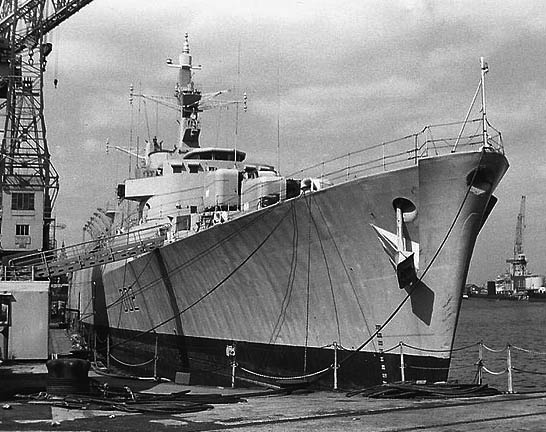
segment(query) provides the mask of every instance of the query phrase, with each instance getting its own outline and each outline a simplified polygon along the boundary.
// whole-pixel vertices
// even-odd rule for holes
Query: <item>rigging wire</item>
[[[144,113],[146,125],[147,133],[148,137],[148,141],[151,142],[151,137],[149,121],[147,109],[147,104],[145,99],[143,99]]]
[[[308,218],[308,240],[307,263],[307,272],[306,295],[306,320],[305,339],[304,362],[304,373],[307,373],[307,353],[308,347],[309,325],[309,319],[310,297],[310,286],[311,264],[311,218],[312,218],[310,205],[307,205],[309,211]],[[306,202],[309,198],[306,198]]]
[[[317,223],[314,218],[312,214],[310,205],[308,201],[306,200],[307,205],[309,210],[309,215],[314,226],[322,253],[328,278],[330,289],[332,296],[332,301],[334,310],[336,325],[338,340],[340,344],[342,343],[340,329],[340,325],[338,311],[337,306],[331,273],[329,264],[327,258],[323,243],[321,238]]]
[[[467,200],[473,183],[474,183],[480,165],[483,158],[484,151],[482,151],[477,167],[474,171],[472,179],[469,184],[464,197],[452,222],[447,232],[427,266],[416,283],[412,284],[406,296],[377,330],[354,351],[353,351],[338,364],[340,366],[350,359],[365,347],[397,314],[410,297],[416,288],[423,279],[437,258],[451,234]],[[173,316],[152,328],[130,339],[125,340],[120,343],[116,344],[116,346],[122,345],[139,337],[144,334],[149,333],[187,311],[210,295],[217,289],[251,258],[263,245],[267,240],[280,225],[287,215],[288,210],[274,228],[258,246],[252,253],[221,281],[214,287],[178,314]],[[316,230],[318,230],[314,220]]]
[[[477,166],[469,183],[462,201],[445,235],[426,268],[416,282],[411,285],[406,296],[392,312],[381,325],[378,325],[374,333],[358,347],[338,363],[338,369],[357,354],[376,337],[378,333],[382,331],[398,313],[424,278],[442,250],[451,234],[458,220],[463,209],[475,180],[481,164],[485,150],[482,149]],[[283,379],[306,378],[313,378],[311,382],[318,380],[323,375],[334,367],[334,364],[322,370],[302,377],[269,377],[267,378]],[[242,369],[246,371],[251,372],[243,368]]]
[[[286,290],[282,301],[279,315],[275,324],[271,335],[268,344],[271,344],[276,341],[280,333],[285,320],[286,312],[289,305],[293,290],[297,265],[298,240],[299,236],[298,221],[294,202],[291,203],[293,227],[292,244],[292,254],[290,268]]]
[[[194,307],[216,291],[219,288],[228,280],[253,257],[262,247],[277,230],[280,226],[287,216],[290,210],[289,210],[283,214],[273,228],[257,246],[251,253],[213,287],[193,302],[179,312],[157,324],[151,328],[134,336],[111,346],[111,348],[121,346],[146,334],[148,334],[154,331],[158,328],[175,319]]]
[[[479,170],[485,150],[482,150],[480,156],[477,166],[473,173],[472,179],[469,183],[464,197],[453,220],[450,225],[442,241],[435,252],[426,268],[416,282],[412,283],[406,296],[387,318],[375,331],[372,335],[346,357],[339,362],[339,368],[358,353],[386,327],[398,313],[411,296],[415,289],[419,286],[440,253],[451,234],[467,200]]]
[[[210,247],[200,252],[186,261],[174,267],[172,270],[168,271],[167,276],[173,275],[179,272],[196,261],[211,253],[225,243],[231,240],[231,239],[262,219],[266,215],[274,209],[270,208],[252,218],[249,217],[249,221],[238,229],[230,233],[218,241]],[[134,294],[141,293],[161,282],[162,276],[154,279],[140,289],[135,291]],[[112,307],[121,302],[121,298],[119,298],[106,307]]]
[[[158,112],[159,108],[159,104],[156,100],[155,119],[155,136],[158,136],[159,134],[158,123],[159,125],[159,114]]]
[[[238,134],[239,122],[239,103],[236,103],[235,112],[235,119],[234,152],[234,160],[236,163],[237,159]],[[241,50],[241,39],[239,38],[238,48],[237,65],[237,91],[240,91],[240,72]]]
[[[59,61],[60,41],[60,30],[61,29],[57,28],[54,33],[53,37],[55,41],[53,47],[54,51],[54,77],[53,82],[55,90],[56,89],[58,85],[58,65]]]
[[[222,107],[220,107],[217,111],[216,119],[217,119],[216,135],[215,140],[215,146],[218,147],[219,145],[220,126],[221,122]]]
[[[316,205],[317,209],[324,223],[326,229],[338,255],[346,276],[350,286],[363,319],[363,320],[369,335],[371,331],[367,320],[361,303],[355,287],[348,270],[345,261],[337,244],[335,237],[331,231],[329,226],[320,206]],[[316,197],[312,195],[312,199],[316,199]],[[375,350],[375,342],[373,340],[374,348]]]
[[[135,272],[133,267],[133,272],[136,276],[135,277],[135,282],[140,279],[150,264],[152,260],[152,255],[148,253],[146,263],[141,269],[137,276]],[[125,294],[122,293],[119,298],[112,303],[108,305],[106,305],[105,309],[108,310],[115,305],[120,304],[120,315],[123,308],[123,303],[125,300]],[[133,290],[133,286],[131,283],[126,289],[131,290],[131,295],[134,296],[144,291],[144,289]],[[87,318],[94,315],[94,311],[86,315],[82,315],[81,319]],[[124,269],[122,289],[125,288],[125,278],[126,270]],[[132,264],[128,262],[124,265],[126,267]],[[103,268],[101,272],[103,276],[104,274],[105,268]],[[118,327],[121,319],[121,315],[118,319]],[[79,283],[82,285],[85,283]],[[149,287],[156,285],[154,284]]]
[[[414,291],[419,285],[437,258],[451,234],[468,198],[469,194],[474,183],[482,161],[485,150],[482,149],[479,160],[477,164],[477,168],[474,170],[472,178],[468,185],[465,195],[443,239],[435,252],[426,268],[418,279],[416,283],[412,283],[407,294],[382,324],[378,325],[374,333],[358,347],[338,363],[338,370],[345,363],[352,358],[374,339],[378,333],[382,331],[398,313],[410,297]],[[278,379],[312,378],[311,382],[316,381],[327,372],[334,368],[334,364],[322,370],[302,377],[270,377],[267,378]],[[250,373],[253,373],[243,368],[240,368]]]

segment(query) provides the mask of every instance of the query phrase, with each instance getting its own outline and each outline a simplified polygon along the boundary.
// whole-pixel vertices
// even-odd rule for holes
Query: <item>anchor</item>
[[[395,263],[396,274],[398,280],[399,288],[403,289],[407,288],[418,280],[415,266],[414,253],[406,250],[406,240],[403,234],[404,223],[402,210],[400,206],[396,206],[397,233],[397,251]]]
[[[417,274],[419,259],[419,244],[410,240],[410,248],[408,249],[407,239],[404,233],[404,215],[403,211],[404,201],[398,202],[395,199],[396,221],[396,233],[392,233],[375,225],[371,224],[377,235],[396,273],[398,284],[400,289],[405,289],[418,280]]]

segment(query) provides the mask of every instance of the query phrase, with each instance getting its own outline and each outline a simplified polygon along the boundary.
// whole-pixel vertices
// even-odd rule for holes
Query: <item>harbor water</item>
[[[480,347],[479,342],[483,342],[482,351],[483,366],[496,375],[483,371],[483,382],[502,391],[508,391],[508,352],[509,350],[512,369],[513,390],[517,392],[546,391],[546,303],[531,303],[527,301],[514,301],[478,298],[471,298],[463,300],[454,346],[454,350],[450,372],[450,379],[465,383],[474,381],[477,373]]]

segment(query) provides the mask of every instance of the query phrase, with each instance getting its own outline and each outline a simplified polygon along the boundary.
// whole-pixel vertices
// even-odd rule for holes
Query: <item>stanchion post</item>
[[[514,393],[513,389],[512,370],[511,351],[511,347],[509,343],[507,346],[507,361],[508,381],[508,393]]]
[[[108,332],[107,337],[107,357],[106,355],[107,368],[109,371],[110,367],[110,336]]]
[[[400,363],[401,377],[401,381],[404,382],[405,382],[405,367],[404,356],[403,345],[404,345],[402,341],[399,342],[400,356]]]
[[[96,329],[94,329],[93,334],[93,354],[94,362],[96,365],[97,359],[97,334]]]
[[[477,365],[477,369],[478,385],[482,385],[483,379],[483,341],[479,341],[479,357]]]
[[[158,352],[158,336],[156,333],[155,338],[154,359],[154,379],[157,380],[157,370]]]
[[[231,387],[234,388],[235,388],[235,384],[236,368],[236,362],[234,357],[231,363]]]
[[[235,389],[235,384],[236,368],[237,364],[236,363],[236,352],[235,345],[227,345],[226,348],[226,356],[230,359],[231,371],[231,387]]]
[[[338,369],[338,346],[337,342],[333,341],[334,355],[333,376],[333,388],[334,390],[338,390],[338,373],[337,375]]]

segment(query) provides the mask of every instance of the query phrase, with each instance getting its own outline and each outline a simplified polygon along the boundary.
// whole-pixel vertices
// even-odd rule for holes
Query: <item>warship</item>
[[[202,93],[193,82],[194,67],[187,35],[177,63],[168,59],[168,65],[179,72],[173,100],[179,113],[179,140],[170,147],[154,138],[148,141],[144,155],[137,155],[136,174],[117,186],[117,206],[101,210],[100,221],[87,231],[93,233],[92,247],[118,251],[135,244],[132,254],[74,271],[71,283],[68,308],[78,309],[83,329],[95,335],[95,345],[130,371],[205,384],[254,383],[282,386],[304,383],[353,389],[399,380],[446,381],[463,292],[475,240],[496,202],[493,192],[508,168],[500,133],[490,125],[486,117],[484,79],[487,67],[482,58],[480,85],[483,100],[479,117],[430,127],[391,142],[368,143],[364,149],[283,176],[269,163],[249,163],[242,149],[200,146],[200,114],[218,94]],[[343,148],[342,132],[335,146]]]

